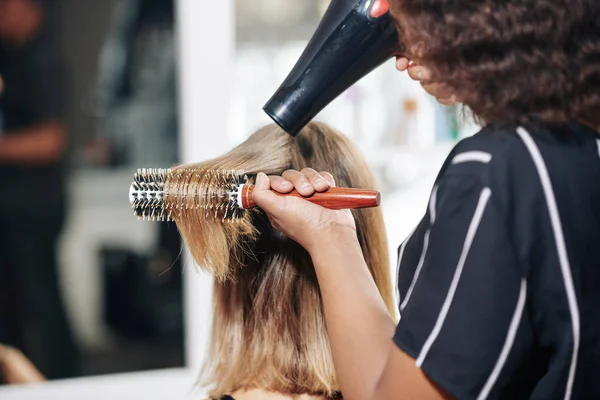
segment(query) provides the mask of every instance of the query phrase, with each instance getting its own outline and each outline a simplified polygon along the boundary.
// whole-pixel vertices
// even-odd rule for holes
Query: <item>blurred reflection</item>
[[[76,375],[78,366],[76,346],[67,318],[58,284],[57,243],[63,225],[65,213],[65,199],[64,158],[66,154],[67,136],[64,120],[66,86],[62,61],[47,33],[44,24],[44,11],[38,3],[32,0],[0,0],[0,73],[3,78],[5,89],[0,101],[2,124],[0,128],[0,185],[3,189],[0,198],[0,294],[3,298],[0,319],[0,341],[16,346],[28,354],[41,371],[51,379]]]
[[[168,167],[178,162],[178,131],[174,24],[174,0],[127,0],[118,3],[113,16],[112,26],[100,56],[97,83],[95,90],[96,112],[99,118],[97,135],[92,143],[101,150],[107,151],[104,161],[114,167],[121,164],[142,167]],[[181,261],[179,257],[181,242],[179,234],[174,226],[159,224],[158,250],[151,256],[149,266],[155,270],[160,280],[171,280],[172,285],[180,285]],[[123,315],[124,321],[129,321],[129,317]]]
[[[111,11],[107,32],[98,50],[93,87],[88,87],[92,95],[90,112],[94,119],[94,134],[87,137],[77,159],[81,165],[78,180],[72,181],[73,197],[79,201],[71,220],[72,236],[82,229],[88,233],[87,241],[88,253],[84,255],[72,246],[66,246],[65,253],[70,256],[73,266],[81,258],[97,265],[96,277],[102,282],[101,287],[93,287],[98,293],[88,300],[95,307],[78,310],[97,330],[81,325],[81,335],[92,351],[86,365],[86,373],[97,373],[182,366],[183,362],[183,319],[181,265],[179,257],[181,245],[176,227],[165,224],[143,224],[134,219],[126,199],[126,189],[135,169],[143,167],[168,167],[178,161],[178,118],[176,96],[176,75],[173,0],[122,0],[115,3]],[[109,217],[111,226],[101,230],[90,220],[101,222]],[[97,183],[86,194],[77,189],[84,185],[90,186],[90,181]],[[91,259],[89,252],[93,252],[95,259]]]
[[[48,379],[183,366],[183,320],[181,267],[179,257],[181,243],[176,227],[165,224],[145,224],[134,219],[127,198],[127,189],[136,167],[168,167],[178,161],[178,125],[173,0],[109,0],[94,2],[75,0],[0,0],[0,73],[5,91],[0,97],[0,305],[0,345],[14,346]]]
[[[8,346],[0,345],[0,382],[8,384],[20,384],[44,382],[45,378],[41,373],[23,353],[19,350]]]
[[[101,54],[96,92],[96,111],[101,118],[98,139],[108,141],[113,152],[111,159],[113,163],[129,163],[135,165],[170,165],[177,161],[178,142],[177,137],[177,114],[175,68],[175,47],[173,30],[174,18],[174,6],[172,0],[130,0],[119,3],[115,11],[109,36]]]

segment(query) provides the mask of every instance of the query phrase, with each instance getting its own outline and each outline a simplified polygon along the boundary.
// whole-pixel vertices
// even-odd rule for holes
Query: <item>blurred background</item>
[[[0,0],[0,73],[4,81],[4,92],[0,97],[0,184],[3,188],[0,203],[0,342],[17,346],[51,379],[185,366],[184,304],[180,239],[174,225],[142,222],[133,217],[126,194],[135,169],[143,167],[168,167],[182,160],[181,153],[176,0]],[[378,178],[390,243],[390,261],[395,275],[396,249],[422,216],[436,173],[454,142],[476,131],[476,126],[462,122],[458,108],[440,106],[407,76],[396,71],[392,59],[332,103],[316,118],[335,126],[358,143]],[[328,5],[330,0],[236,0],[235,5],[235,55],[229,95],[229,123],[225,132],[198,132],[199,138],[220,135],[227,148],[239,143],[261,126],[271,122],[261,108],[292,68]]]
[[[23,153],[28,163],[0,152],[0,184],[20,192],[1,201],[0,219],[0,261],[2,308],[0,320],[0,342],[19,347],[49,379],[184,366],[182,288],[179,235],[174,225],[142,223],[132,216],[126,193],[136,167],[169,166],[178,162],[178,113],[177,108],[174,5],[172,0],[0,0],[1,70],[5,89],[0,101],[4,124],[0,125],[0,147],[10,148],[9,140],[27,139],[51,143],[62,135],[66,144],[53,154]],[[18,228],[24,219],[28,221],[29,230]],[[44,127],[51,123],[58,127],[54,133]]]

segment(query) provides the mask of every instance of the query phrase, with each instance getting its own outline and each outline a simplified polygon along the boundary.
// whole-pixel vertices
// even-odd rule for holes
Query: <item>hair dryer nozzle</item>
[[[333,0],[304,52],[287,78],[263,109],[270,117],[288,133],[295,136],[325,107],[356,82],[397,53],[398,47],[398,36],[389,12],[389,0]]]

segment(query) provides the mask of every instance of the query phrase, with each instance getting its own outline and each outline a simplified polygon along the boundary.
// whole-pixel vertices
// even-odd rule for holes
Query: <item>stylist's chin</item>
[[[447,106],[451,106],[457,104],[459,101],[450,88],[449,88],[443,83],[438,82],[432,78],[432,74],[430,69],[412,62],[404,57],[397,57],[396,62],[396,69],[401,72],[407,71],[409,76],[415,81],[419,82],[425,91],[436,99],[440,103]]]
[[[285,194],[295,189],[304,196],[309,196],[316,192],[323,192],[336,185],[330,173],[319,173],[310,169],[305,169],[301,171],[288,170],[281,176],[267,176],[262,173],[258,174],[253,195],[254,200],[261,209],[266,212],[273,226],[280,231],[298,243],[310,253],[316,252],[324,246],[335,245],[336,240],[357,240],[355,222],[351,212],[347,210],[330,210],[298,197],[279,196],[272,191]]]

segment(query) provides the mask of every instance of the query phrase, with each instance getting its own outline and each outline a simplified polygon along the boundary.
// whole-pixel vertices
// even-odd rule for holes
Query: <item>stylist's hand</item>
[[[288,193],[295,189],[304,196],[309,196],[316,192],[323,192],[336,185],[333,176],[326,172],[319,173],[312,169],[306,168],[301,171],[291,170],[286,171],[280,176],[272,176],[268,177],[261,172],[257,177],[253,196],[257,205],[267,213],[273,226],[301,245],[310,252],[327,243],[333,238],[345,236],[352,239],[356,239],[356,228],[354,219],[350,210],[330,210],[311,203],[302,198],[294,197],[279,196],[271,191],[271,188],[280,193]]]
[[[422,66],[414,65],[406,58],[402,57],[398,57],[396,63],[396,68],[402,72],[407,70],[410,77],[414,80],[420,82],[425,91],[436,98],[441,104],[449,106],[457,103],[457,98],[444,84],[431,82],[432,77],[431,72],[428,68]]]

